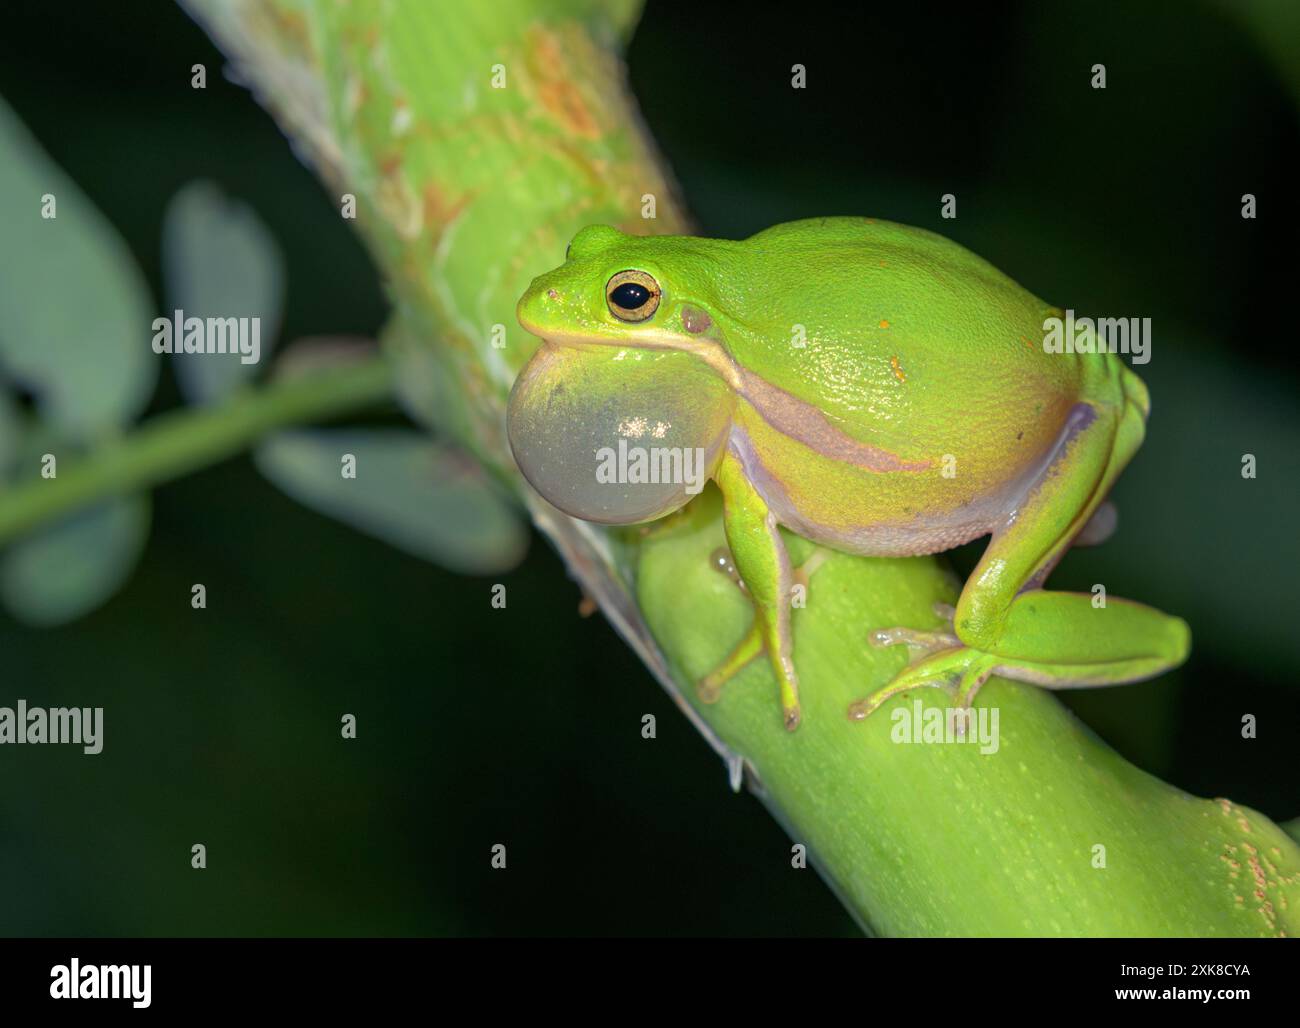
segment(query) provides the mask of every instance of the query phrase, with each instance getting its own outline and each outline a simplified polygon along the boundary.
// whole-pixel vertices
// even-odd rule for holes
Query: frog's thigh
[[[978,566],[969,578],[958,603],[954,627],[964,644],[1007,660],[997,668],[1005,676],[1045,684],[1107,684],[1147,677],[1183,660],[1190,640],[1185,623],[1146,606],[1110,597],[1103,608],[1094,605],[1093,595],[1044,591],[1039,586],[1108,493],[1114,481],[1143,440],[1144,417],[1133,404],[1114,408],[1080,404],[1073,412],[1054,459],[1023,501],[1013,522],[995,532]]]
[[[789,601],[792,576],[789,559],[773,514],[748,479],[738,459],[729,452],[724,458],[715,477],[724,498],[724,528],[737,571],[744,582],[755,608],[756,622],[780,686],[783,714],[787,728],[796,728],[800,718],[797,679],[793,664]]]

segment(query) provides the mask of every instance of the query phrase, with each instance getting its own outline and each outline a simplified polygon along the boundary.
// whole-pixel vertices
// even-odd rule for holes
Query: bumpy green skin
[[[510,405],[510,437],[521,471],[548,500],[574,516],[613,524],[657,519],[685,504],[693,494],[674,480],[645,486],[599,479],[591,454],[625,443],[698,452],[723,494],[727,541],[756,611],[754,628],[705,684],[709,694],[765,647],[778,680],[786,726],[796,728],[800,714],[789,614],[794,576],[778,526],[839,551],[874,557],[937,553],[986,534],[991,544],[956,604],[951,633],[876,626],[876,642],[917,646],[929,655],[849,711],[861,719],[892,695],[920,686],[950,687],[964,708],[992,673],[1049,687],[1107,685],[1146,679],[1184,661],[1191,641],[1186,623],[1135,603],[1041,590],[1043,580],[1093,516],[1142,440],[1149,399],[1142,382],[1111,353],[1048,353],[1042,344],[1045,318],[1064,316],[965,249],[933,233],[866,218],[823,218],[776,226],[743,241],[630,236],[606,226],[588,226],[573,239],[564,265],[535,279],[517,306],[522,327],[547,341],[517,381]],[[648,316],[629,317],[606,292],[612,278],[627,270],[644,274],[659,297]]]

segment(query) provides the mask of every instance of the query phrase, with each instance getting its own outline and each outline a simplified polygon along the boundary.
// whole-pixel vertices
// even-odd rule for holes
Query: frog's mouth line
[[[521,326],[551,347],[567,347],[590,351],[600,349],[643,350],[673,350],[692,354],[703,361],[735,391],[743,395],[745,377],[722,346],[716,343],[660,329],[644,330],[637,333],[636,340],[609,338],[596,335],[543,333],[520,319]]]

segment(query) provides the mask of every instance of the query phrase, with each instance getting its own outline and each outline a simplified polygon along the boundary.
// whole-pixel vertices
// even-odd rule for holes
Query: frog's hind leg
[[[1115,405],[1078,404],[1044,469],[992,537],[984,555],[966,583],[957,606],[953,627],[963,646],[942,650],[903,671],[894,681],[850,709],[850,717],[864,717],[891,696],[923,685],[952,688],[960,702],[967,703],[992,673],[1050,688],[1120,684],[1149,678],[1184,661],[1191,642],[1186,623],[1147,606],[1112,597],[1099,606],[1092,595],[1043,591],[1042,583],[1090,519],[1141,442],[1144,430],[1145,405],[1132,398]]]
[[[1072,547],[1090,547],[1102,545],[1114,534],[1118,523],[1118,513],[1114,503],[1106,499],[1099,505],[1091,517],[1071,543]]]

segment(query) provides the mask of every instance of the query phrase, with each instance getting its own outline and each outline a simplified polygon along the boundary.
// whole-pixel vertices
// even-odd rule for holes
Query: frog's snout
[[[558,293],[553,287],[543,288],[535,283],[522,296],[516,305],[516,318],[520,325],[531,334],[542,336],[541,326],[542,320],[543,304],[558,299]]]

